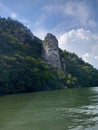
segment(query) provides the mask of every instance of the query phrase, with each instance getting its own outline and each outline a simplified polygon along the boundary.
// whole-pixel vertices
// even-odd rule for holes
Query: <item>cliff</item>
[[[62,70],[61,62],[60,57],[58,45],[58,42],[55,36],[49,33],[48,33],[46,37],[45,38],[43,45],[43,49],[44,49],[43,53],[43,57],[46,62],[48,65],[57,67],[59,70]]]
[[[80,58],[76,55],[68,52],[66,51],[67,50],[63,51],[58,47],[58,42],[55,36],[49,33],[46,36],[44,41],[41,40],[32,34],[32,33],[29,29],[19,22],[15,20],[10,19],[0,18],[0,94],[17,93],[30,92],[46,90],[60,89],[66,87],[71,88],[79,86],[83,87],[84,86],[88,87],[91,86],[98,86],[98,70],[97,70],[91,65],[87,63],[86,63]]]

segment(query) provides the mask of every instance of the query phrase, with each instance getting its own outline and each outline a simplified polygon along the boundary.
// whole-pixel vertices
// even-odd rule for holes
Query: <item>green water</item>
[[[1,96],[0,99],[0,130],[98,130],[98,88],[84,88],[80,89],[60,90],[54,91],[40,92],[29,94],[21,94],[13,95]]]

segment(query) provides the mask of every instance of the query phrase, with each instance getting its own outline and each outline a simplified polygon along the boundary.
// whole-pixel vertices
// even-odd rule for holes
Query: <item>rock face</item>
[[[54,66],[58,68],[59,70],[63,70],[62,69],[60,58],[58,44],[58,42],[55,36],[49,33],[48,33],[46,37],[45,36],[44,45],[44,52],[43,57],[47,64],[51,65],[49,66]]]

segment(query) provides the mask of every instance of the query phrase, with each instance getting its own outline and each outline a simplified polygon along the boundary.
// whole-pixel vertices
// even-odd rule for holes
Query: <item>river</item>
[[[70,89],[63,90],[49,91],[39,92],[27,94],[6,95],[0,97],[0,130],[98,130],[98,88],[96,87],[92,87],[88,88]]]

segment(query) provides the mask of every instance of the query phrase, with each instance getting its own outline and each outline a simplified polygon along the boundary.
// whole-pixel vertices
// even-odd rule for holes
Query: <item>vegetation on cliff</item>
[[[80,59],[76,54],[68,52],[65,50],[64,51],[60,50],[61,57],[63,57],[66,62],[66,67],[67,73],[72,75],[72,76],[76,77],[77,81],[78,81],[78,85],[81,87],[87,87],[94,86],[98,86],[98,70],[96,69],[90,64],[83,61],[81,57]]]
[[[57,89],[62,87],[63,85],[61,82],[61,78],[58,74],[58,72],[55,68],[55,71],[51,71],[53,70],[43,61],[41,57],[42,53],[42,41],[40,40],[31,33],[30,30],[25,27],[20,23],[17,21],[13,21],[12,19],[8,18],[9,19],[1,18],[0,19],[0,94],[14,93],[25,92],[30,92],[43,90],[52,89]]]
[[[98,75],[98,71],[95,69],[90,65],[79,58],[74,54],[69,53],[65,51],[60,51],[60,55],[65,59],[66,65],[66,74],[65,74],[57,69],[58,68],[48,66],[42,58],[42,53],[43,49],[42,47],[43,41],[33,35],[29,29],[19,22],[11,19],[0,18],[0,94],[16,93],[23,92],[31,92],[44,90],[65,88],[63,87],[68,86],[68,87],[85,86],[93,86],[98,85],[98,78],[97,80]]]

